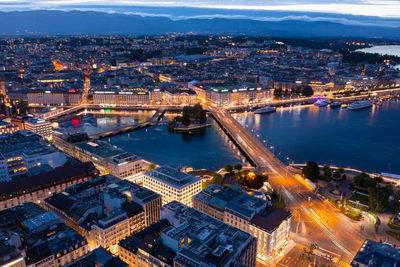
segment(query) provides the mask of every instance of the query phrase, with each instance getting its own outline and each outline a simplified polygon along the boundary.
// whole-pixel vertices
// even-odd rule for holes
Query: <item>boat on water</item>
[[[314,105],[318,107],[326,107],[329,103],[329,102],[323,99],[319,98],[316,100],[315,99]]]
[[[361,100],[363,101],[356,101],[349,105],[348,108],[348,109],[352,110],[356,110],[360,109],[367,108],[371,107],[373,105],[370,101],[366,100]]]
[[[254,111],[255,115],[256,114],[271,113],[276,111],[276,108],[270,106],[267,106],[263,107]]]
[[[330,103],[330,107],[333,108],[338,108],[342,106],[342,103],[337,101]]]

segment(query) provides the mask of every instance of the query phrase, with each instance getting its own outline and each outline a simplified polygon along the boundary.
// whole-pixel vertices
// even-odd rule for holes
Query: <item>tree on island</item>
[[[206,123],[207,119],[206,111],[204,110],[200,104],[197,104],[193,106],[186,106],[184,107],[182,112],[182,116],[176,116],[173,120],[168,123],[168,128],[171,132],[172,131],[177,127],[177,125],[181,124],[185,126],[188,126],[193,123],[196,124],[202,124]]]
[[[320,172],[319,167],[317,163],[313,161],[308,161],[306,166],[302,169],[302,175],[306,178],[311,179],[309,180],[314,181],[318,179],[319,178],[319,174]]]

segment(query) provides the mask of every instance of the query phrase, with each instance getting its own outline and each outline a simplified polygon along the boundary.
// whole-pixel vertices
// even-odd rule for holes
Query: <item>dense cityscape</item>
[[[276,150],[267,138],[254,131],[242,117],[253,116],[255,121],[262,116],[294,109],[337,110],[351,112],[368,109],[377,110],[385,103],[392,103],[400,97],[400,56],[365,53],[365,49],[385,44],[385,40],[362,38],[306,39],[232,35],[170,34],[158,35],[72,35],[0,37],[0,266],[280,266],[398,266],[400,262],[400,175],[378,169],[373,172],[349,167],[312,161],[302,164]],[[167,165],[142,155],[140,150],[117,146],[109,140],[113,137],[158,127],[176,135],[195,136],[217,128],[236,156],[235,162],[227,162],[216,169],[208,165],[200,169],[177,162]],[[64,128],[65,123],[82,124],[82,119],[89,114],[127,117],[134,113],[146,114],[146,118],[94,132],[74,131]],[[170,158],[175,152],[171,151],[161,157]]]

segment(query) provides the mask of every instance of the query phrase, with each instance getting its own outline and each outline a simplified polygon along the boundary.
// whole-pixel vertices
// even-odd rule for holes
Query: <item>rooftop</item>
[[[400,249],[394,245],[386,243],[376,242],[369,239],[365,240],[357,254],[355,256],[350,266],[359,266],[360,263],[366,266],[385,267],[392,266],[396,266],[400,265]]]
[[[172,226],[163,230],[163,235],[167,236],[169,240],[173,240],[179,244],[181,240],[185,240],[185,245],[178,252],[175,261],[179,261],[185,258],[188,258],[195,261],[199,264],[215,266],[224,266],[235,260],[241,260],[235,257],[240,257],[249,244],[256,242],[254,238],[247,233],[226,224],[193,208],[188,207],[176,201],[164,205],[161,209],[162,218],[168,219]],[[165,244],[172,244],[169,241]]]
[[[197,194],[193,197],[193,201],[200,200],[207,203],[215,209],[215,208],[221,211],[228,210],[238,216],[249,220],[256,214],[260,212],[267,207],[267,203],[265,200],[249,195],[245,193],[240,190],[232,189],[219,185],[214,184],[208,187]]]
[[[187,186],[199,181],[200,179],[196,177],[183,172],[181,172],[171,167],[167,166],[163,166],[161,167],[146,173],[145,172],[145,176],[149,177],[163,183],[173,187],[176,188],[181,189]]]
[[[24,177],[7,183],[2,184],[0,188],[0,199],[8,199],[14,197],[18,195],[25,194],[30,192],[35,191],[61,183],[74,180],[85,177],[93,176],[97,172],[92,162],[87,162],[85,163],[79,163],[75,165],[69,166],[58,167],[53,170],[49,172],[43,172],[37,175],[32,176],[28,177]]]

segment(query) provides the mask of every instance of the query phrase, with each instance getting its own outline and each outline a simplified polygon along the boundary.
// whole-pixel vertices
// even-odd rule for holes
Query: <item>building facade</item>
[[[271,207],[265,200],[251,196],[239,190],[230,189],[219,185],[211,185],[193,197],[193,207],[213,217],[250,234],[257,239],[257,256],[265,261],[270,261],[278,254],[284,250],[289,241],[290,231],[291,216],[290,212],[285,210]]]
[[[162,204],[164,205],[172,201],[178,201],[188,206],[192,207],[192,197],[196,194],[201,191],[201,180],[194,176],[179,171],[175,169],[168,166],[164,166],[148,172],[144,174],[143,179],[143,186],[161,195],[162,195]]]
[[[256,266],[256,240],[248,234],[240,230],[219,221],[205,214],[176,201],[164,205],[161,209],[161,220],[147,228],[127,238],[119,243],[120,251],[120,258],[131,266],[149,267],[152,266],[177,266],[181,267],[198,266],[217,266],[221,267],[230,266]]]

